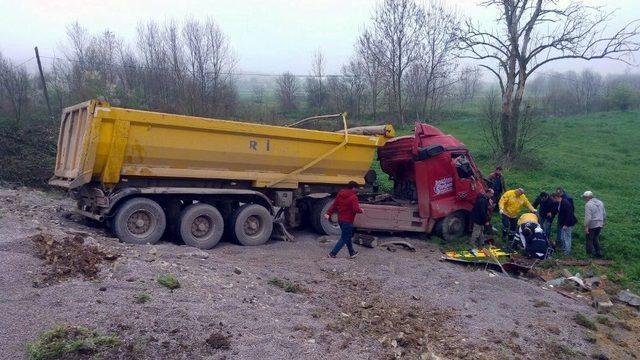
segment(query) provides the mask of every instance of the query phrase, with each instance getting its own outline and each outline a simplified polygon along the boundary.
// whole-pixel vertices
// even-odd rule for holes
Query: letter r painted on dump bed
[[[249,143],[249,149],[254,151],[258,151],[259,144],[257,140],[250,140]],[[268,138],[265,142],[264,148],[266,151],[270,151],[270,141]]]

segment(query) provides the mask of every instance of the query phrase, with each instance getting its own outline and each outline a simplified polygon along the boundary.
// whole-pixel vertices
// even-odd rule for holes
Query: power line
[[[11,66],[13,67],[11,68],[15,68],[14,69],[18,67],[22,66],[36,58],[33,56],[24,61],[19,64]]]

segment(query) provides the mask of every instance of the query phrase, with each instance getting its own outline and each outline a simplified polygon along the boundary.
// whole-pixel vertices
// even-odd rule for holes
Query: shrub
[[[78,358],[82,355],[94,354],[104,350],[107,350],[118,344],[119,340],[116,336],[100,334],[94,330],[78,326],[58,325],[39,335],[35,341],[27,343],[27,354],[29,359],[34,360],[49,360],[63,358]]]
[[[630,85],[626,84],[620,84],[614,87],[608,97],[608,101],[613,108],[624,111],[629,110],[633,106],[638,104],[638,93]]]
[[[284,281],[276,277],[274,277],[269,280],[269,284],[282,288],[285,292],[294,293],[299,293],[304,292],[304,289],[299,285],[289,281]]]
[[[171,274],[164,274],[166,275],[162,275],[158,276],[157,281],[160,284],[172,290],[180,288],[180,284],[178,280]]]
[[[578,324],[586,328],[593,330],[597,330],[597,328],[595,322],[586,316],[580,313],[577,313],[574,317],[574,321]]]
[[[145,292],[135,295],[134,300],[135,303],[141,303],[139,304],[145,303],[151,300],[151,295]]]

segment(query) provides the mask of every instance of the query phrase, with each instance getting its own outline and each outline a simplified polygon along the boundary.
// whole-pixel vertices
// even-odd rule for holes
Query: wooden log
[[[384,136],[388,135],[389,129],[389,125],[380,125],[376,126],[367,126],[348,128],[347,130],[349,134],[362,135],[376,136],[377,135]],[[335,131],[339,133],[344,133],[344,130]]]

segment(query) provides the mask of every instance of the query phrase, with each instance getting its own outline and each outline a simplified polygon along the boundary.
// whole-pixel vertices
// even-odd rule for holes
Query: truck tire
[[[210,249],[216,246],[222,237],[224,230],[224,220],[220,212],[214,206],[203,203],[196,203],[188,206],[180,213],[178,229],[181,238],[185,244],[202,249]]]
[[[239,243],[246,246],[252,246],[261,245],[267,242],[272,234],[273,226],[273,218],[270,212],[263,206],[255,204],[245,204],[236,210],[233,215],[231,223],[233,224],[232,237]]]
[[[436,224],[436,230],[439,236],[441,236],[443,240],[448,241],[452,241],[460,237],[466,233],[467,227],[467,214],[463,211],[457,211],[448,215]]]
[[[120,206],[114,217],[112,226],[114,232],[120,240],[126,243],[137,244],[154,244],[158,242],[164,233],[166,226],[166,216],[161,206],[156,202],[150,199],[137,197],[130,199]]]
[[[337,221],[335,213],[331,221],[327,220],[324,216],[332,204],[335,199],[331,197],[327,197],[317,200],[313,205],[311,211],[311,224],[314,230],[318,233],[322,235],[340,235],[341,231]]]

